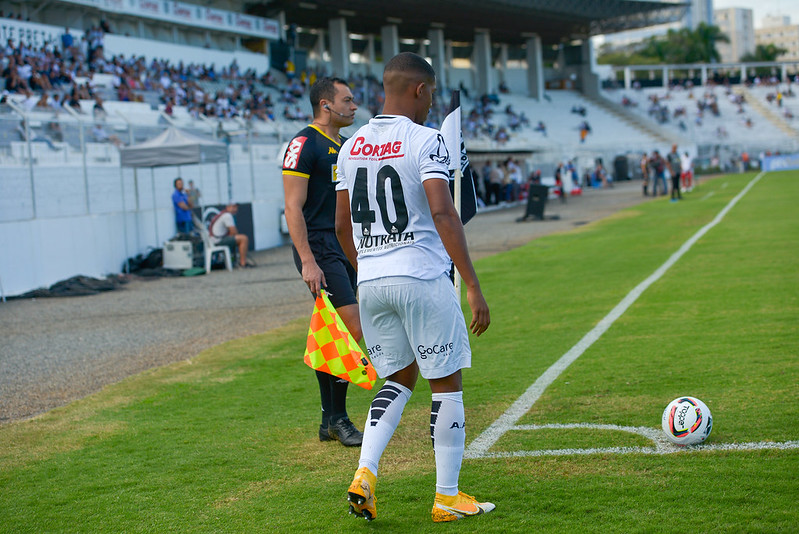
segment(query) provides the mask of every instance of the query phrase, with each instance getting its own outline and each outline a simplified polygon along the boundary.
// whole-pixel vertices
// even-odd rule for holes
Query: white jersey
[[[682,172],[688,172],[692,171],[692,159],[689,155],[685,154],[681,157],[681,168]]]
[[[338,191],[348,190],[350,201],[354,240],[358,255],[358,283],[388,276],[406,276],[427,280],[433,279],[450,270],[451,261],[443,245],[433,222],[423,182],[429,179],[449,180],[449,155],[441,135],[437,130],[415,124],[408,117],[379,115],[357,131],[341,148],[337,161]]]

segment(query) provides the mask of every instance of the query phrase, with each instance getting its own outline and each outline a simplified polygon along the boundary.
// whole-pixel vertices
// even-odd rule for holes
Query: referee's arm
[[[290,236],[302,263],[302,274],[303,280],[314,295],[318,294],[321,288],[326,287],[326,280],[314,257],[309,245],[307,227],[302,211],[304,205],[307,198],[309,179],[304,177],[283,173],[283,179],[285,203],[285,214]]]
[[[337,238],[345,254],[350,262],[357,271],[357,250],[354,243],[351,216],[349,193],[347,190],[341,190],[337,192],[335,226]]]

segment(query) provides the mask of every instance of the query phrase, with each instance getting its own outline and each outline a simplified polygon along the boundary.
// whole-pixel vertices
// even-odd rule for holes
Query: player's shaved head
[[[386,93],[391,93],[396,95],[404,93],[410,87],[414,87],[421,82],[428,82],[435,79],[435,72],[431,65],[423,58],[416,54],[409,52],[404,52],[395,56],[386,64],[383,75],[383,83]]]

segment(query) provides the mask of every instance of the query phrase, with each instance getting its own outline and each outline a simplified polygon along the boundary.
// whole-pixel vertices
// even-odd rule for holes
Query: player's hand
[[[321,289],[327,286],[323,271],[319,267],[315,261],[311,262],[303,263],[302,274],[303,280],[315,296],[318,296]]]
[[[488,327],[490,323],[490,316],[489,309],[480,289],[471,289],[467,288],[467,300],[471,309],[472,314],[472,318],[469,329],[472,333],[479,337]]]

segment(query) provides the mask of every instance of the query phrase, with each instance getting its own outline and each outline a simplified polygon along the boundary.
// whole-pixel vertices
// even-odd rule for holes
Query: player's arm
[[[347,190],[339,190],[337,193],[336,208],[335,227],[338,240],[345,254],[352,265],[357,271],[357,250],[354,243],[351,215],[349,193]]]
[[[309,178],[283,173],[283,179],[285,203],[285,215],[291,239],[299,255],[302,265],[302,278],[314,295],[318,294],[321,288],[327,286],[324,274],[318,265],[309,246],[307,228],[302,212],[302,208],[307,198]]]
[[[477,336],[481,335],[488,327],[490,323],[490,315],[488,306],[482,293],[478,279],[469,255],[464,229],[459,216],[454,207],[447,179],[426,179],[423,184],[434,223],[446,250],[459,272],[467,291],[467,298],[472,314],[470,329]]]

